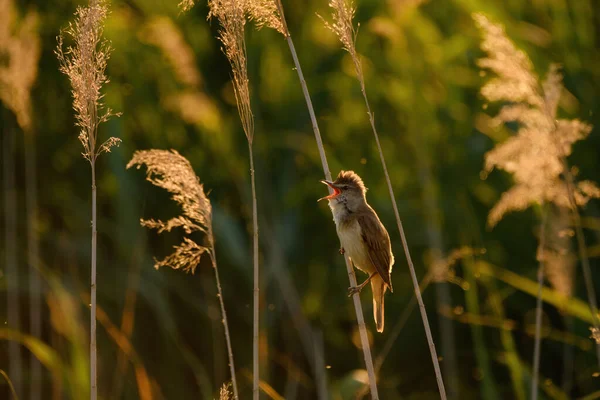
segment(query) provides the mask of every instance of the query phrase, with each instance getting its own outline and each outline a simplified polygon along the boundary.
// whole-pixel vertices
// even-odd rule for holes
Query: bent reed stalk
[[[321,161],[325,179],[332,180],[331,174],[325,152],[321,135],[308,89],[293,41],[289,32],[285,18],[284,10],[280,0],[274,0],[276,4],[282,29],[280,32],[282,32],[286,40],[290,50],[302,89],[305,100],[307,106]],[[366,326],[359,294],[355,292],[352,296],[354,305],[362,348],[366,367],[369,378],[369,383],[372,399],[377,400],[379,399],[374,368]],[[357,282],[354,269],[349,259],[348,255],[344,255],[345,262],[351,287],[357,287]]]
[[[348,4],[345,0],[333,0],[328,4],[332,9],[333,23],[329,23],[324,20],[325,26],[338,36],[343,48],[351,56],[364,101],[380,159],[393,208],[397,226],[399,232],[410,273],[424,328],[434,368],[439,392],[441,399],[446,400],[446,393],[437,353],[426,310],[419,287],[418,280],[399,213],[388,170],[376,127],[373,113],[367,96],[364,76],[361,62],[357,53],[355,43],[357,35],[352,21],[355,11],[352,4]]]
[[[221,310],[232,382],[235,399],[238,400],[237,384],[230,333],[217,264],[214,235],[212,225],[212,206],[204,191],[203,186],[194,171],[189,161],[174,150],[153,150],[136,151],[127,165],[127,169],[135,166],[139,169],[143,164],[147,167],[146,180],[156,186],[167,190],[171,195],[171,199],[180,205],[183,213],[166,221],[150,219],[140,221],[141,225],[150,229],[156,229],[158,233],[169,232],[175,228],[182,228],[186,235],[181,243],[173,247],[173,253],[161,260],[155,260],[155,269],[166,266],[189,273],[194,273],[201,260],[202,255],[206,254],[210,257],[212,266],[214,270],[217,290]],[[206,235],[207,246],[196,242],[189,237],[193,232],[200,232]]]

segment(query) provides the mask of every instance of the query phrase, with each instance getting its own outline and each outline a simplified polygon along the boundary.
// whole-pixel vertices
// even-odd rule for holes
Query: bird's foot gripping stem
[[[355,287],[349,287],[348,290],[348,297],[352,297],[355,294],[359,294],[362,290],[371,280],[377,273],[378,272],[374,272],[370,274],[370,275],[364,282],[359,285]]]
[[[360,294],[361,290],[362,290],[362,286],[358,286],[354,287],[349,287],[348,290],[348,297],[352,297],[355,294]]]

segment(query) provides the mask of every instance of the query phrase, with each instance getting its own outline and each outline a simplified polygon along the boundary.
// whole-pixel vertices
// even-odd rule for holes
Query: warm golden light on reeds
[[[141,221],[141,225],[148,228],[157,230],[158,233],[169,232],[175,228],[181,228],[188,235],[194,232],[202,232],[206,234],[209,245],[205,246],[197,243],[185,236],[183,242],[174,247],[174,252],[162,260],[155,260],[155,268],[166,266],[186,272],[193,273],[200,261],[202,255],[211,250],[213,241],[212,230],[212,209],[209,201],[204,192],[203,187],[193,170],[188,160],[175,151],[155,150],[136,151],[126,168],[146,166],[146,180],[156,186],[164,189],[171,193],[171,199],[181,206],[183,214],[165,221],[150,219]]]
[[[252,144],[254,136],[254,121],[250,103],[250,92],[247,68],[247,57],[244,31],[246,20],[245,2],[234,0],[211,0],[209,3],[209,13],[208,18],[216,18],[220,25],[218,37],[222,44],[222,51],[226,56],[231,66],[232,72],[232,81],[238,110],[244,131],[250,144]]]
[[[332,24],[321,17],[326,27],[336,35],[342,44],[342,48],[348,52],[353,62],[356,75],[360,86],[373,135],[375,141],[391,201],[398,230],[404,251],[423,324],[436,378],[439,394],[442,400],[446,400],[446,391],[435,344],[433,338],[426,309],[422,297],[418,281],[397,204],[386,161],[377,130],[374,116],[367,96],[365,80],[361,61],[356,50],[356,32],[353,22],[355,11],[353,4],[344,0],[331,0],[328,5],[332,10]],[[373,365],[367,365],[371,384],[371,390],[373,397],[378,397],[377,390],[374,384],[375,380]]]
[[[195,232],[201,232],[205,234],[205,244],[200,244],[188,237],[184,237],[182,242],[174,247],[174,252],[161,260],[155,260],[155,268],[167,267],[193,274],[205,253],[209,256],[214,271],[226,342],[233,389],[233,398],[238,399],[236,374],[228,322],[220,280],[212,224],[212,207],[197,176],[188,160],[176,151],[154,150],[136,151],[126,168],[146,166],[146,180],[156,186],[166,190],[171,194],[171,199],[181,206],[182,214],[166,221],[150,219],[141,219],[141,225],[150,229],[155,229],[158,233],[169,232],[175,228],[181,228],[187,236]],[[229,385],[224,385],[221,392],[227,394]]]
[[[485,155],[485,172],[489,173],[495,168],[505,170],[513,175],[515,182],[512,188],[505,192],[490,212],[488,222],[493,227],[509,212],[523,210],[534,204],[551,203],[561,207],[571,208],[568,183],[562,178],[566,173],[562,158],[570,155],[574,143],[587,137],[591,131],[591,126],[578,120],[555,119],[562,86],[562,76],[557,65],[551,65],[545,80],[540,84],[528,56],[517,48],[507,37],[502,27],[491,22],[482,14],[475,14],[474,19],[484,34],[481,46],[488,56],[478,61],[480,67],[491,71],[495,75],[481,87],[481,93],[488,102],[507,102],[492,120],[492,127],[499,127],[508,122],[518,122],[517,133],[504,143],[499,144]],[[592,181],[582,181],[577,183],[572,194],[577,205],[583,206],[593,197],[600,198],[600,189]]]
[[[74,23],[70,23],[68,28],[58,36],[58,46],[56,54],[60,63],[60,69],[69,79],[72,87],[73,103],[77,124],[81,130],[79,138],[84,148],[83,156],[92,164],[101,153],[109,152],[112,147],[118,145],[122,139],[111,137],[98,145],[98,125],[119,114],[104,106],[101,89],[109,80],[105,73],[108,61],[112,50],[108,41],[103,38],[104,23],[109,11],[103,0],[97,4],[86,7],[79,7],[76,12],[76,18]],[[74,45],[68,45],[65,49],[63,43],[66,35],[74,41]]]
[[[28,12],[23,19],[17,24],[16,14],[12,0],[0,0],[0,59],[5,61],[0,63],[0,100],[16,115],[19,126],[27,133],[32,129],[32,119],[31,90],[36,80],[38,70],[37,66],[41,52],[39,37],[37,33],[38,17],[36,13],[32,11]]]
[[[91,165],[92,205],[91,281],[90,286],[91,298],[90,307],[91,311],[90,320],[90,399],[97,399],[97,349],[96,344],[97,274],[96,266],[97,260],[97,245],[96,160],[100,154],[110,152],[111,148],[120,144],[121,139],[112,136],[102,142],[98,142],[98,128],[100,124],[107,121],[110,117],[121,115],[104,106],[102,101],[104,94],[100,91],[109,80],[105,72],[111,51],[110,44],[103,36],[108,9],[104,0],[94,1],[87,7],[78,7],[75,14],[75,21],[57,37],[58,46],[55,52],[60,65],[60,71],[68,77],[72,88],[73,108],[75,112],[76,124],[80,130],[78,137],[84,148],[83,156]],[[74,43],[64,48],[64,36],[66,36]]]
[[[560,284],[565,293],[570,286],[567,259],[560,260],[555,251],[546,247],[549,207],[570,209],[576,229],[579,253],[582,264],[590,309],[592,314],[595,330],[600,324],[597,314],[596,296],[582,230],[578,207],[583,206],[592,198],[600,198],[600,189],[591,181],[575,182],[574,173],[567,161],[574,143],[587,137],[591,131],[591,126],[578,120],[557,119],[558,108],[562,90],[562,76],[557,65],[551,65],[544,81],[540,81],[527,54],[517,49],[507,36],[502,26],[494,23],[482,14],[474,14],[473,18],[483,34],[482,49],[487,55],[478,62],[480,67],[495,73],[479,91],[488,102],[500,102],[504,104],[492,121],[492,127],[498,128],[509,122],[518,124],[514,135],[485,154],[485,174],[497,168],[510,172],[514,179],[514,186],[504,193],[488,214],[488,224],[493,227],[509,212],[523,210],[534,205],[542,205],[541,228],[537,256],[539,263],[535,335],[531,395],[532,400],[536,400],[538,395],[538,378],[541,353],[542,295],[545,269],[551,271],[554,284]],[[596,346],[597,360],[600,366],[600,346]]]

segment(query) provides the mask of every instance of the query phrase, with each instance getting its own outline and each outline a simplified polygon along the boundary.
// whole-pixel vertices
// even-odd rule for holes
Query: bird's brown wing
[[[376,270],[392,292],[391,276],[391,272],[393,261],[393,256],[391,252],[390,238],[384,226],[382,225],[374,211],[371,209],[366,212],[360,214],[357,219],[361,229],[362,238],[367,248],[370,259]]]

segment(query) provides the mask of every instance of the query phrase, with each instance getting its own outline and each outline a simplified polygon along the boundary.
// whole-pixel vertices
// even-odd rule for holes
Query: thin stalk
[[[15,181],[15,133],[11,127],[7,126],[4,135],[4,142],[3,167],[5,222],[5,264],[7,304],[7,317],[8,327],[16,331],[21,331],[21,322],[18,289],[19,285],[17,261],[17,240],[16,236],[17,230],[17,205]],[[22,360],[20,346],[16,341],[9,341],[8,346],[8,373],[12,380],[16,394],[23,395]]]
[[[92,194],[92,228],[91,251],[91,286],[90,290],[91,294],[90,327],[90,396],[91,400],[97,400],[97,356],[96,333],[96,308],[97,304],[96,289],[96,267],[97,245],[97,220],[96,213],[97,209],[96,198],[96,191],[95,159],[92,159],[91,164]]]
[[[239,400],[234,361],[227,316],[222,291],[216,258],[216,253],[214,241],[212,237],[212,231],[211,233],[210,242],[211,248],[210,255],[213,268],[215,273],[215,277],[218,295],[222,317],[222,322],[224,327],[227,350],[228,353],[229,365],[231,376],[234,395],[235,400]]]
[[[289,47],[300,82],[310,117],[325,177],[328,181],[332,179],[325,153],[325,151],[307,86],[291,36],[287,28],[283,8],[280,0],[276,2],[286,34],[285,37]],[[377,400],[379,399],[373,362],[368,339],[367,331],[359,295],[356,293],[352,296],[355,309],[363,353],[368,374],[372,399]],[[346,266],[351,287],[357,286],[357,283],[354,270],[347,255],[345,255]]]
[[[568,186],[567,190],[570,203],[571,204],[578,246],[578,250],[581,261],[586,289],[588,299],[593,319],[593,324],[596,329],[600,329],[600,323],[598,313],[597,300],[588,256],[579,211],[573,195],[574,179],[568,168],[568,164],[565,157],[563,155],[562,159]],[[596,343],[596,350],[597,360],[600,367],[600,343]]]
[[[582,267],[588,300],[592,316],[594,328],[600,330],[600,322],[598,314],[597,300],[588,256],[585,244],[585,240],[580,216],[577,204],[574,197],[574,190],[575,186],[573,174],[571,173],[567,159],[562,146],[558,141],[556,134],[558,126],[556,120],[553,116],[547,103],[545,103],[545,109],[546,115],[549,120],[554,126],[554,131],[550,134],[559,152],[560,157],[563,168],[563,174],[566,179],[568,199],[572,210],[577,240],[579,256],[581,260]],[[596,343],[596,353],[598,365],[600,366],[600,343]]]
[[[25,164],[26,198],[27,228],[28,246],[29,281],[30,301],[30,327],[31,335],[41,340],[42,331],[41,326],[42,322],[41,307],[41,281],[37,265],[39,253],[39,243],[37,231],[37,187],[36,164],[36,144],[31,132],[25,132]],[[30,359],[30,380],[31,384],[30,399],[35,400],[41,399],[41,383],[42,373],[41,364],[35,355],[32,353]]]
[[[253,230],[253,268],[254,272],[253,309],[253,399],[258,400],[260,392],[259,383],[259,296],[259,280],[258,245],[258,223],[257,204],[255,182],[255,174],[252,143],[250,140],[248,141],[252,195]]]
[[[537,273],[538,289],[536,304],[535,335],[532,378],[531,395],[531,400],[537,400],[538,396],[539,364],[540,366],[541,335],[542,313],[542,291],[544,279],[544,260],[545,234],[548,210],[544,210],[542,216],[541,230],[539,246],[539,265]]]
[[[446,400],[446,393],[436,350],[431,331],[425,306],[419,288],[419,284],[418,280],[410,253],[394,194],[385,159],[376,128],[373,114],[370,107],[365,88],[364,81],[359,74],[359,79],[364,100],[377,147],[384,173],[396,220],[398,230],[400,234],[402,243],[409,268],[413,285],[424,327],[435,373],[439,392],[441,399]]]

